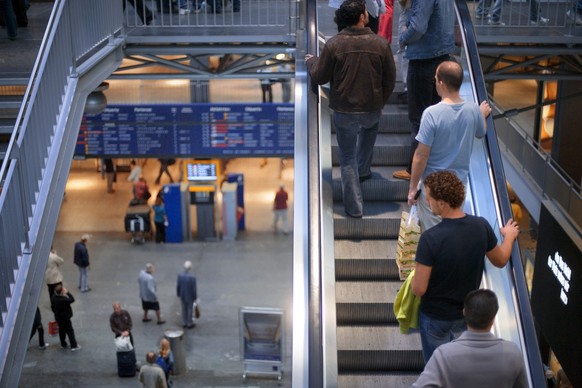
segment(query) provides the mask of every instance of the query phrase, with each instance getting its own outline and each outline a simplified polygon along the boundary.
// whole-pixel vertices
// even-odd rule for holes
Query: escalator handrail
[[[295,202],[302,205],[294,207],[295,224],[294,228],[293,277],[293,387],[323,387],[325,366],[323,353],[322,316],[321,310],[322,302],[321,271],[320,254],[322,241],[320,232],[321,228],[320,178],[318,108],[319,110],[318,94],[311,91],[311,86],[304,61],[305,53],[317,53],[317,1],[300,0],[298,4],[298,22],[296,54],[295,103],[295,170],[303,173],[295,175],[294,196]]]
[[[546,387],[546,383],[540,351],[538,345],[533,314],[531,309],[524,271],[517,242],[513,246],[510,262],[513,269],[512,273],[516,294],[516,302],[520,311],[521,323],[531,381],[533,387]],[[470,71],[474,78],[474,86],[478,101],[488,100],[487,93],[476,42],[475,32],[468,7],[464,0],[455,0],[457,11],[460,16],[460,26],[463,30],[466,40],[465,45],[466,53],[469,58]],[[502,218],[504,223],[512,217],[512,213],[505,178],[502,160],[492,118],[490,115],[487,119],[487,128],[491,128],[487,133],[485,139],[494,180],[494,190],[498,199]]]

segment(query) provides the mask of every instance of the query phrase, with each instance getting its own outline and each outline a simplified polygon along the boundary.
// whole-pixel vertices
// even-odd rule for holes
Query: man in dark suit
[[[177,282],[177,296],[181,299],[183,327],[186,328],[191,328],[195,326],[192,321],[193,304],[197,299],[197,294],[196,279],[191,272],[192,264],[189,260],[184,263],[184,271],[178,275]]]

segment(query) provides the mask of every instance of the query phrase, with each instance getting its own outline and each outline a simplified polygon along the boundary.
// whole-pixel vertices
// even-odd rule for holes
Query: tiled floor
[[[146,351],[155,349],[165,330],[181,328],[179,299],[175,296],[176,276],[185,260],[191,260],[198,283],[202,314],[196,328],[187,331],[184,336],[187,372],[173,378],[175,387],[290,387],[292,250],[292,236],[272,232],[272,200],[279,183],[283,182],[292,194],[293,167],[290,161],[279,179],[279,159],[269,159],[267,165],[260,168],[261,159],[236,159],[229,163],[228,171],[244,173],[247,230],[239,234],[237,241],[198,242],[158,245],[150,241],[143,245],[130,245],[128,233],[123,232],[123,219],[131,187],[125,180],[128,173],[119,173],[115,194],[106,194],[106,186],[92,161],[74,162],[70,175],[53,245],[65,260],[64,272],[65,284],[75,296],[73,323],[82,351],[74,353],[60,349],[58,337],[47,337],[51,347],[39,351],[36,337],[30,343],[21,378],[20,387],[104,387],[139,386],[137,378],[119,378],[117,374],[115,350],[108,322],[112,301],[119,300],[133,317],[137,359],[143,361]],[[243,383],[238,314],[239,308],[244,306],[283,308],[286,313],[284,376],[281,382],[268,378],[252,378]],[[141,322],[141,309],[136,278],[147,262],[154,262],[162,314],[168,322],[162,326]],[[92,237],[88,244],[92,265],[89,275],[90,293],[77,293],[78,271],[72,262],[73,246],[83,233],[90,233]],[[43,284],[39,304],[45,326],[52,317],[46,288]],[[149,181],[154,181],[158,161],[149,160],[144,171]]]

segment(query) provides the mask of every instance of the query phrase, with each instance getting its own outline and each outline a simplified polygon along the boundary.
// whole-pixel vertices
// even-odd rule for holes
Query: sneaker
[[[495,21],[491,19],[489,19],[487,23],[488,25],[497,26],[505,26],[505,23],[499,20]]]
[[[529,24],[532,25],[544,26],[548,24],[549,23],[549,19],[548,18],[540,17],[539,18],[536,22],[535,20],[530,20]]]
[[[71,352],[75,352],[82,349],[82,346],[81,345],[77,345],[76,347],[71,348]]]
[[[46,343],[44,345],[40,346],[39,345],[39,349],[44,350],[49,347],[50,344]]]
[[[90,288],[88,288],[84,290],[81,290],[82,293],[90,292],[92,289]]]
[[[188,9],[180,9],[179,12],[180,15],[183,15],[190,14],[191,11]]]
[[[393,173],[393,177],[397,179],[408,180],[411,178],[410,173],[409,173],[405,170],[400,170]]]

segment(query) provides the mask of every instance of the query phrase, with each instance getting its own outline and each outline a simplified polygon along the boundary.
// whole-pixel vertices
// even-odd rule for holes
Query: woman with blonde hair
[[[174,359],[169,340],[165,338],[160,339],[160,347],[157,358],[156,362],[164,371],[168,385],[171,385],[169,378],[169,374],[172,373],[173,375],[174,367]]]

